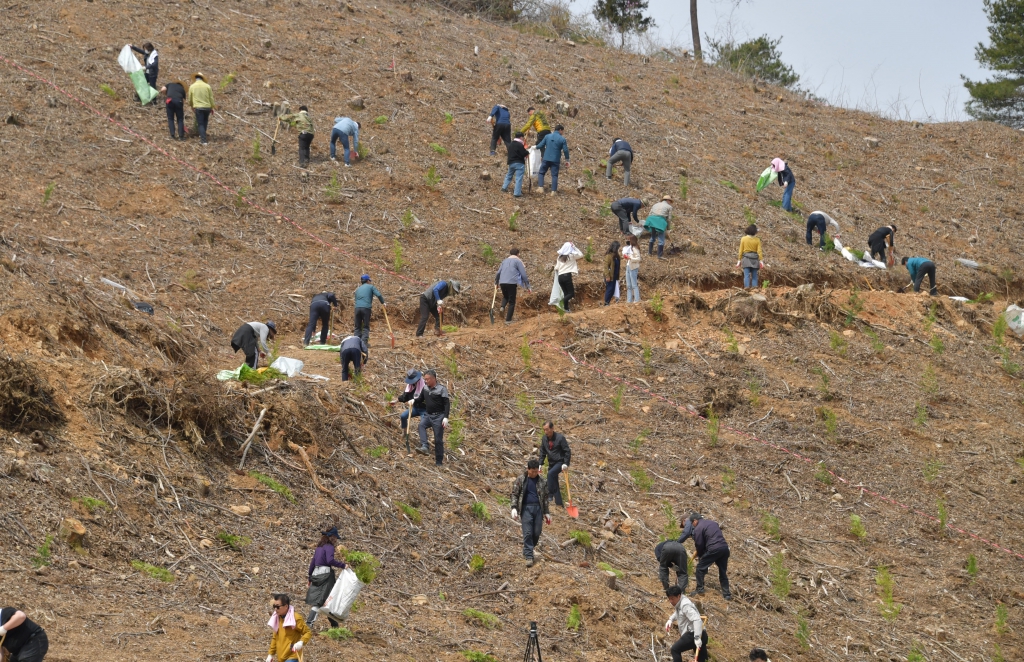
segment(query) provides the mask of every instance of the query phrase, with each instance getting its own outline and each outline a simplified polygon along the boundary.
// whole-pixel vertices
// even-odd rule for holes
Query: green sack
[[[147,105],[153,101],[158,95],[158,91],[150,86],[146,80],[145,75],[145,70],[140,70],[130,74],[130,76],[136,91],[141,101],[142,105]]]
[[[311,344],[304,347],[305,350],[318,350],[333,351],[337,352],[340,351],[340,345],[325,345]]]
[[[759,192],[769,184],[776,181],[778,175],[770,166],[764,170],[758,180],[756,187],[756,191]]]

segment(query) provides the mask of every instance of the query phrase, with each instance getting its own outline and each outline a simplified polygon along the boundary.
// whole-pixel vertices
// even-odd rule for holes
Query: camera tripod
[[[537,622],[530,622],[530,628],[528,640],[524,656],[524,662],[542,662],[541,652],[537,632]]]

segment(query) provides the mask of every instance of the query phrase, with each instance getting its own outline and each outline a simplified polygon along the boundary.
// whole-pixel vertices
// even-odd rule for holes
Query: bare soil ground
[[[463,659],[461,650],[488,652],[500,660],[521,657],[529,621],[538,621],[545,658],[604,661],[668,656],[660,626],[668,616],[651,550],[692,508],[720,521],[730,542],[734,602],[722,601],[713,570],[703,599],[715,660],[740,660],[757,644],[779,659],[870,659],[989,660],[1019,656],[1024,605],[1020,345],[1009,333],[1002,348],[992,336],[998,312],[1020,298],[1019,133],[985,123],[916,126],[821,106],[704,66],[543,39],[427,4],[209,1],[155,6],[110,0],[68,4],[51,0],[7,6],[0,78],[0,205],[0,444],[4,597],[48,628],[54,660],[262,660],[270,591],[289,591],[299,603],[318,527],[337,521],[345,546],[377,554],[383,566],[348,623],[355,637],[338,643],[318,635],[305,654],[308,662],[339,657]],[[792,163],[801,208],[832,213],[855,248],[879,225],[897,222],[900,254],[935,258],[942,294],[995,298],[975,304],[899,293],[906,272],[866,270],[804,245],[802,221],[772,206],[778,187],[755,195],[752,182],[774,155]],[[548,109],[565,127],[573,158],[557,196],[502,197],[503,157],[487,157],[486,113],[495,101],[509,104],[515,122],[545,89]],[[575,522],[559,509],[541,544],[544,561],[526,570],[505,500],[546,419],[553,419],[573,444]],[[602,254],[618,227],[602,206],[628,193],[654,201],[667,192],[678,199],[667,260],[641,264],[642,305],[600,306]],[[309,296],[327,287],[345,295],[338,328],[351,323],[350,291],[367,271],[389,299],[397,346],[393,351],[378,313],[364,383],[341,383],[335,354],[300,350]],[[139,108],[114,58],[123,43],[149,40],[161,51],[161,82],[204,71],[218,98],[209,147],[167,141],[163,109]],[[410,367],[435,367],[455,394],[464,437],[441,472],[422,456],[407,457],[386,395]],[[227,346],[239,323],[270,317],[281,329],[280,353],[307,361],[305,372],[331,377],[250,388],[215,382],[214,372],[239,365]],[[488,323],[494,268],[482,244],[499,256],[519,245],[534,284],[509,328]],[[595,251],[577,279],[583,309],[561,319],[546,306],[553,252],[568,238]],[[441,339],[414,339],[418,293],[438,278],[457,278],[473,287],[448,309],[456,331]],[[271,103],[309,104],[317,132],[310,172],[297,170],[293,131],[270,153]],[[771,284],[756,298],[740,292],[734,257],[740,231],[753,217],[761,228]],[[361,121],[369,158],[345,169],[326,159],[331,119],[347,113]],[[631,190],[598,165],[615,135],[630,140],[637,152]],[[85,546],[74,550],[57,535],[68,516],[86,526]],[[100,278],[111,278],[157,309],[147,316]],[[268,410],[240,473],[240,449],[262,409]],[[136,560],[171,571],[166,583],[133,569]],[[288,487],[294,502],[257,482],[254,470]],[[495,629],[467,619],[467,607],[497,615]],[[623,572],[614,590],[606,586],[599,562]],[[252,539],[237,551],[217,538],[222,532]],[[591,533],[591,548],[566,543],[574,529]],[[884,566],[894,579],[890,604],[879,581]],[[310,456],[321,492],[290,443]],[[578,631],[566,627],[574,603],[584,618]],[[987,265],[977,272],[954,264],[957,256]],[[579,110],[573,118],[554,112],[562,100]],[[473,515],[472,503],[485,503],[490,520]],[[864,536],[852,533],[851,515],[862,518]],[[367,108],[347,108],[357,94]]]

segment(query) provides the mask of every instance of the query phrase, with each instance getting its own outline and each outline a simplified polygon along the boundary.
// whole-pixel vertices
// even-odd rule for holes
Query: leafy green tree
[[[620,50],[625,44],[625,38],[628,33],[635,33],[640,34],[655,26],[654,18],[644,15],[649,3],[645,0],[597,0],[592,13],[596,19],[618,33],[620,37]]]
[[[1016,128],[1024,128],[1024,44],[1024,0],[983,0],[984,9],[990,22],[988,30],[991,43],[988,47],[979,42],[975,52],[976,59],[983,66],[996,72],[992,79],[984,82],[975,82],[963,77],[964,83],[972,98],[966,104],[966,112],[975,119],[998,122]]]
[[[709,39],[713,59],[717,65],[748,76],[755,76],[767,82],[790,88],[800,80],[793,68],[782,61],[778,47],[781,42],[781,38],[773,40],[766,35],[737,44],[733,41],[717,41]]]

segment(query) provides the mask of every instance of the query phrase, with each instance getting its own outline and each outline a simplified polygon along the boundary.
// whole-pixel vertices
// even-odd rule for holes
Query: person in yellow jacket
[[[763,266],[763,257],[761,241],[756,235],[758,229],[756,225],[752,224],[746,228],[745,233],[741,240],[739,248],[737,267],[742,267],[744,278],[744,288],[757,288],[759,271]]]
[[[299,168],[307,168],[310,160],[310,148],[314,135],[314,129],[313,124],[308,115],[308,106],[302,105],[297,113],[292,113],[281,115],[278,119],[279,122],[284,123],[298,130]]]
[[[287,594],[273,594],[271,618],[267,625],[274,631],[271,641],[266,662],[283,662],[298,661],[301,649],[310,641],[312,634],[301,614],[294,609]]]
[[[527,109],[528,117],[527,122],[521,130],[525,134],[532,129],[536,132],[536,137],[535,144],[540,142],[545,136],[551,133],[551,127],[545,114],[541,111],[537,111],[535,107],[531,107]]]
[[[214,107],[212,88],[207,83],[203,74],[199,72],[194,75],[192,85],[188,88],[187,101],[195,115],[199,132],[201,144],[208,144],[207,137],[207,129],[210,115]]]

